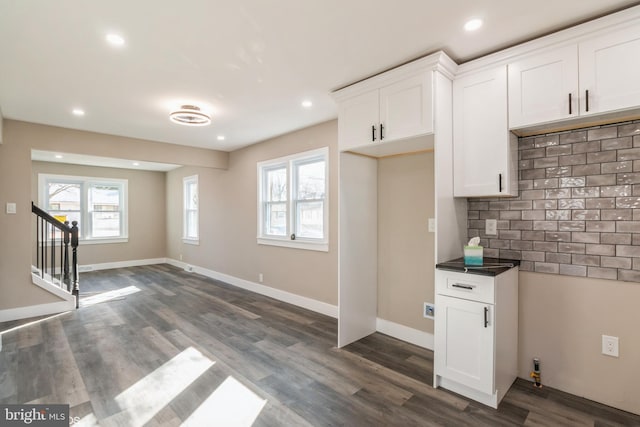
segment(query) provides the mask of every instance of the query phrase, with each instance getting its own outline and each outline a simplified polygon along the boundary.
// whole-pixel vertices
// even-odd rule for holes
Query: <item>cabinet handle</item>
[[[384,138],[384,126],[381,122],[380,127],[380,140],[383,140]]]
[[[372,141],[375,141],[376,139],[376,129],[375,125],[372,125]]]
[[[573,94],[569,93],[569,115],[573,114],[572,113],[572,95]]]
[[[587,90],[585,91],[586,103],[586,112],[589,112],[589,90]]]
[[[502,189],[502,175],[500,172],[499,177],[499,191],[501,194],[503,190]]]
[[[455,283],[451,285],[451,287],[460,288],[468,290],[473,290],[474,288],[474,286],[457,283]]]
[[[484,327],[487,328],[488,326],[488,311],[489,311],[488,307],[484,307]]]

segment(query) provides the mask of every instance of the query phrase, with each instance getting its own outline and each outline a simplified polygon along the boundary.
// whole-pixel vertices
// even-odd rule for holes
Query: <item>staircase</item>
[[[36,245],[34,258],[35,264],[32,268],[32,279],[35,284],[67,301],[75,300],[75,307],[79,308],[79,289],[77,256],[78,240],[78,230],[77,221],[73,221],[70,226],[68,221],[62,222],[52,216],[37,206],[32,201],[32,212],[35,216]],[[71,257],[68,251],[71,245]]]

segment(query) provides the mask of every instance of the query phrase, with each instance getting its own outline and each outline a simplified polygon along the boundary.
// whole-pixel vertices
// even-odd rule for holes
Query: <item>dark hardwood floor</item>
[[[444,390],[432,388],[433,352],[377,333],[342,349],[336,349],[337,320],[166,265],[150,266],[84,273],[81,278],[81,309],[64,314],[1,324],[2,350],[0,354],[0,403],[69,403],[77,425],[130,426],[172,426],[177,425],[212,426],[250,425],[261,426],[509,426],[558,426],[573,425],[598,426],[640,425],[640,417],[548,388],[534,389],[528,381],[517,380],[497,411]]]

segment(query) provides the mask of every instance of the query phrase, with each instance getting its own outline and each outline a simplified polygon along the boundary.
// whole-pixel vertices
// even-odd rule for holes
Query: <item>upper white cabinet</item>
[[[578,52],[575,45],[571,45],[518,60],[508,65],[509,125],[513,129],[531,124],[548,122],[577,116],[579,112],[578,107]]]
[[[433,106],[434,102],[434,71],[442,66],[439,62],[443,54],[439,53],[389,71],[335,92],[334,96],[338,104],[339,151],[352,151],[377,157],[384,155],[401,153],[429,147],[422,147],[414,141],[397,145],[396,141],[405,141],[419,136],[433,134],[434,130]],[[447,65],[453,64],[450,59],[446,58]]]
[[[584,40],[557,48],[544,50],[539,53],[510,62],[508,66],[509,96],[509,126],[514,129],[572,118],[583,117],[594,114],[608,113],[640,107],[640,82],[637,71],[637,59],[640,55],[640,23],[612,32],[600,33]]]
[[[507,75],[506,64],[498,67],[471,73],[455,79],[453,83],[454,163],[454,196],[461,197],[517,196],[517,138],[508,131],[507,94]]]
[[[580,110],[581,114],[593,114],[631,108],[637,108],[640,104],[640,80],[638,66],[638,58],[640,58],[640,22],[636,22],[635,25],[610,33],[598,36],[579,43],[579,53],[580,87],[586,102],[581,103]]]

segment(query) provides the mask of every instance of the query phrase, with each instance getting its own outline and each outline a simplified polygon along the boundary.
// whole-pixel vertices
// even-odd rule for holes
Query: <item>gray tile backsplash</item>
[[[640,120],[519,139],[519,196],[515,198],[468,199],[468,238],[479,236],[486,257],[521,259],[521,270],[576,276],[640,282]],[[486,235],[485,230],[486,219],[497,219],[497,235]]]

